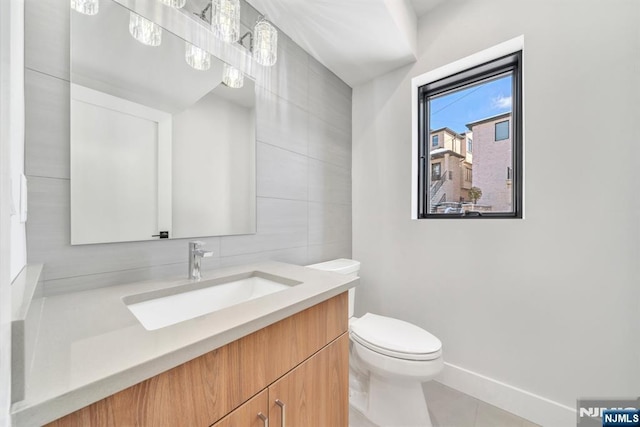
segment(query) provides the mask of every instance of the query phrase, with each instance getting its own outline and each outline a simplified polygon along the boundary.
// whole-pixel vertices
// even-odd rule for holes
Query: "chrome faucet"
[[[201,262],[202,258],[209,257],[213,255],[213,251],[206,251],[200,248],[205,245],[205,242],[199,241],[190,241],[189,244],[189,279],[200,280],[201,278]]]

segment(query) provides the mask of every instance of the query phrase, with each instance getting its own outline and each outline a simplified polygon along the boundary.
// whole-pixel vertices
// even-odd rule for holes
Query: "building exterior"
[[[460,134],[447,127],[431,131],[429,143],[430,155],[430,205],[432,213],[447,213],[453,210],[458,211],[461,202],[470,201],[468,192],[472,185],[473,149],[473,135],[471,131]]]
[[[512,191],[513,168],[512,161],[512,126],[511,113],[509,112],[468,123],[467,127],[474,137],[473,144],[473,174],[472,185],[482,190],[482,195],[478,202],[482,210],[497,212],[508,212],[513,210]]]

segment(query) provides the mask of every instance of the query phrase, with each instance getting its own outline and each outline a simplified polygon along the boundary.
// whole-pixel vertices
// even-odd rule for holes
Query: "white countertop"
[[[260,271],[302,282],[286,290],[268,295],[189,320],[153,331],[146,330],[123,303],[122,297],[143,292],[191,283],[183,279],[141,282],[43,298],[41,317],[34,353],[26,356],[31,365],[27,370],[25,399],[12,405],[13,426],[29,426],[42,425],[249,334],[354,287],[358,279],[337,274],[283,263],[267,262],[263,263],[227,268],[205,273],[202,281],[252,271]]]

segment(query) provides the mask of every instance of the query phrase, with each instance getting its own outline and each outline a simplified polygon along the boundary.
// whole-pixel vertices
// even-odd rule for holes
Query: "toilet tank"
[[[354,260],[344,259],[337,259],[307,266],[307,267],[326,271],[330,271],[348,276],[349,277],[358,277],[360,266],[360,262]],[[353,317],[355,304],[355,288],[351,288],[349,291],[349,318]]]

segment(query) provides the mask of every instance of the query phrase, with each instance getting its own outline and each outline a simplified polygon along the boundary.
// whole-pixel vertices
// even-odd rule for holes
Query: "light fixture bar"
[[[171,7],[178,9],[179,9],[185,6],[186,2],[186,0],[158,0],[160,1],[164,4]]]
[[[241,71],[225,63],[223,69],[223,73],[222,82],[227,86],[231,88],[242,88],[244,81],[244,77]]]
[[[211,27],[214,34],[217,38],[229,43],[235,42],[238,40],[240,33],[240,5],[239,0],[213,0],[213,6],[211,22]]]
[[[99,0],[71,0],[71,8],[76,11],[83,14],[88,15],[94,15],[98,14],[99,8]]]
[[[188,64],[193,68],[197,70],[204,71],[209,70],[211,66],[211,55],[204,50],[188,42],[185,42],[185,59]]]
[[[159,25],[152,22],[133,12],[130,12],[129,30],[131,35],[142,44],[150,46],[159,46],[161,43],[162,29]]]
[[[274,26],[265,19],[263,18],[257,22],[254,28],[254,42],[253,57],[258,64],[265,66],[271,66],[275,64],[277,60],[277,49],[278,33]]]

